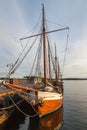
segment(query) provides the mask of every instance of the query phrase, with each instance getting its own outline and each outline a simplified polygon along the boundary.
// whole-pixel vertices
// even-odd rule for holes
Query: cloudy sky
[[[24,36],[30,35],[32,30],[40,18],[42,9],[41,4],[44,3],[45,7],[46,18],[49,23],[54,29],[56,27],[51,23],[57,23],[54,25],[58,26],[57,25],[69,26],[70,29],[69,32],[68,46],[67,51],[65,64],[63,72],[63,77],[85,77],[87,78],[87,32],[87,0],[0,0],[0,77],[5,76],[8,71],[9,71],[9,67],[7,67],[7,64],[12,64],[16,61],[18,56],[20,55],[24,45],[20,43],[19,39]],[[58,50],[58,52],[62,52],[63,53],[66,42],[66,41],[60,34],[60,39],[55,38],[62,44],[63,39],[65,40],[63,45],[59,45],[62,47],[61,51]],[[26,75],[26,71],[27,70],[23,69],[18,72],[18,73]],[[26,66],[29,67],[29,65],[25,62]],[[52,41],[56,42],[56,39]],[[64,53],[60,55],[64,56]],[[60,60],[61,62],[61,57]]]

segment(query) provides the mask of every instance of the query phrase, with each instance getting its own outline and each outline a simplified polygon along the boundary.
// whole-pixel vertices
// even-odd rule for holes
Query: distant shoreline
[[[63,78],[63,80],[87,80],[87,78]]]
[[[87,78],[62,78],[62,80],[87,80]],[[4,80],[6,78],[0,78],[0,80]],[[23,77],[23,79],[24,79],[24,78]]]

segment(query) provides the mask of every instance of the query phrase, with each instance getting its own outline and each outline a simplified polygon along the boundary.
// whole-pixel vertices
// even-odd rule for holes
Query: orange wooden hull
[[[43,105],[38,107],[38,111],[40,116],[42,116],[50,113],[53,112],[61,107],[63,102],[63,99],[57,99],[55,100],[43,100],[42,103]]]

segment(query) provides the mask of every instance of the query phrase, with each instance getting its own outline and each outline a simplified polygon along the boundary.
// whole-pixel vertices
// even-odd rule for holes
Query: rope
[[[9,105],[11,106],[7,107],[0,108],[0,110],[6,110],[11,108],[15,106],[16,105]],[[15,104],[19,104],[25,100],[22,100],[18,102]]]
[[[10,95],[7,96],[9,97],[12,102],[14,105],[8,106],[10,107],[0,108],[0,110],[4,110],[14,107],[12,106],[16,106],[16,107],[23,115],[27,116],[34,117],[38,115],[38,113],[35,109],[32,104],[30,104],[27,100],[28,105],[29,103],[33,109],[33,110],[37,113],[33,115],[29,115],[22,111],[17,105],[17,104],[21,103],[24,99],[20,101],[17,103],[15,103],[13,99],[12,99]],[[8,92],[6,93],[8,94]],[[4,91],[4,88],[3,89]]]
[[[35,108],[34,108],[32,104],[31,104],[27,101],[25,101],[29,104],[30,104],[33,109],[33,110],[37,113],[33,115],[29,115],[29,116],[34,117],[38,115],[38,113]]]
[[[28,42],[27,42],[25,47],[23,49],[22,41],[20,39],[21,43],[21,46],[24,51],[23,51],[25,55],[25,52],[26,54],[25,49],[30,41],[30,40],[29,38]],[[39,22],[37,22],[37,24],[35,26],[31,35],[33,35],[35,31],[37,26],[38,26]],[[27,57],[26,57],[28,62],[29,64],[29,61]],[[41,17],[41,16],[40,15],[40,17]],[[39,19],[40,19],[40,18],[39,17]],[[24,36],[25,36],[25,35],[24,34]],[[21,57],[21,54],[20,55]]]
[[[36,58],[38,54],[38,50],[37,50],[33,63],[31,70],[29,77],[30,78],[33,71],[34,66],[35,64]]]
[[[16,107],[23,115],[28,116],[30,115],[28,115],[21,110],[14,101],[9,95],[9,97],[10,99],[14,105],[15,107],[16,105]]]
[[[37,38],[38,37],[36,37],[32,44],[25,54],[22,58],[17,65],[18,66],[13,66],[13,67],[10,72],[7,76],[11,75],[11,73],[15,71],[19,66],[27,55],[35,43],[35,42]],[[19,60],[19,59],[18,58],[18,60]]]
[[[40,75],[40,70],[41,72],[40,68],[41,58],[42,44],[42,37],[41,35],[40,44],[39,42],[37,53],[38,53],[37,58],[36,70],[35,75],[41,76]]]
[[[15,72],[14,72],[19,66],[22,62],[28,53],[29,49],[28,49],[27,53],[25,53],[25,50],[27,46],[31,39],[28,40],[28,42],[26,43],[25,47],[23,48],[22,43],[21,43],[22,49],[23,49],[16,61],[14,64],[11,69],[10,72],[7,74],[6,78],[9,77],[9,75],[10,75]],[[35,25],[34,29],[33,29],[32,36],[37,26],[38,26],[38,23]],[[24,55],[20,62],[19,61],[23,53],[24,53]],[[16,66],[16,64],[19,64]],[[40,16],[41,17],[41,16]],[[36,40],[35,40],[36,41]],[[34,42],[33,42],[34,43]],[[31,47],[30,47],[31,48]],[[18,63],[19,62],[19,63]],[[16,66],[16,67],[15,67]]]
[[[65,63],[66,59],[66,56],[68,44],[69,32],[69,28],[68,31],[66,43],[65,51],[63,63],[63,66],[61,78],[62,78],[64,70]]]
[[[31,103],[28,103],[30,102],[26,100],[26,101],[30,106],[31,104],[31,106],[36,113],[36,115],[34,116],[38,115],[38,113],[35,109]],[[31,93],[28,94],[32,96],[33,95],[34,98],[36,96],[33,94],[29,94]],[[29,93],[25,92],[23,93],[27,94]]]
[[[33,70],[35,63],[36,59],[38,55],[39,50],[39,46],[38,46],[35,57],[33,63],[30,74],[29,73],[29,78],[30,78],[33,71]],[[40,28],[40,30],[39,33],[41,30]],[[39,44],[40,46],[40,43]]]
[[[67,27],[67,26],[60,24],[58,24],[49,20],[47,20],[48,22],[62,27]]]
[[[22,111],[17,105],[11,97],[9,96],[10,99],[14,105],[14,107],[15,105],[17,109],[25,116],[27,116],[34,117],[38,115],[38,113],[37,113],[33,115],[29,115]],[[37,112],[36,110],[35,112]],[[31,104],[30,103],[30,105],[31,105]],[[32,108],[33,108],[33,107],[32,106]]]

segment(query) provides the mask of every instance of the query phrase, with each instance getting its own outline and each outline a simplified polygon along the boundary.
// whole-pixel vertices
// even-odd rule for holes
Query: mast
[[[48,42],[48,59],[49,63],[48,61],[49,65],[49,78],[51,82],[51,70],[50,57],[50,49],[49,40]]]
[[[37,36],[41,36],[42,34],[43,38],[43,51],[44,55],[43,53],[44,57],[44,83],[46,87],[46,34],[54,33],[55,32],[62,31],[68,29],[69,31],[69,27],[60,28],[55,30],[47,31],[46,33],[45,24],[45,19],[44,8],[44,4],[42,4],[42,17],[43,15],[42,22],[43,28],[42,29],[42,33],[36,34],[29,36],[25,36],[27,37],[20,38],[20,40],[24,40],[29,38],[33,38]],[[26,51],[25,55],[22,56],[20,55],[16,61],[11,68],[9,73],[8,73],[6,77],[7,77],[14,73],[21,64],[25,58],[28,54],[31,48],[31,47]],[[25,49],[25,47],[22,52],[21,55]]]
[[[42,14],[43,18],[42,16],[43,28],[42,27],[43,36],[43,51],[44,55],[43,53],[44,57],[44,86],[46,86],[46,35],[45,31],[46,33],[45,26],[45,19],[44,8],[44,4],[42,4]]]
[[[59,72],[58,68],[59,68],[57,59],[57,55],[56,44],[55,45],[55,72],[56,84],[58,81],[59,77],[59,73],[58,70]]]

